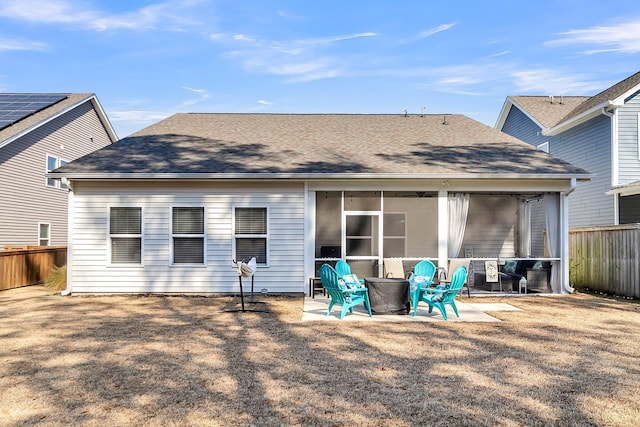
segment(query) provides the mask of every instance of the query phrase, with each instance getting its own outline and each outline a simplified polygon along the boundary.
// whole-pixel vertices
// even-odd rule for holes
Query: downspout
[[[570,268],[569,263],[570,259],[569,240],[569,211],[568,196],[575,191],[577,184],[576,177],[570,179],[570,188],[568,191],[561,193],[560,204],[560,228],[562,231],[560,235],[561,255],[561,283],[560,294],[573,293],[574,289],[570,286]]]
[[[610,118],[611,126],[611,187],[613,188],[619,185],[619,159],[618,152],[619,148],[618,143],[617,120],[617,109],[614,109],[614,113],[608,112],[605,106],[601,109],[602,114]],[[619,211],[618,207],[619,199],[619,194],[614,194],[614,224],[619,226]]]
[[[60,292],[61,296],[67,296],[72,294],[72,271],[73,249],[73,207],[74,195],[73,184],[67,178],[63,177],[61,182],[66,185],[69,191],[68,194],[68,214],[67,237],[67,267],[66,288]]]

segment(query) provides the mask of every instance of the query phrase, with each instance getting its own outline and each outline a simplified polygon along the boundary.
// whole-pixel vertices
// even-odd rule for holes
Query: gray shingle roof
[[[549,128],[554,126],[561,122],[563,118],[577,107],[590,98],[586,96],[574,96],[554,97],[553,100],[547,96],[510,96],[509,98],[527,112],[545,128]]]
[[[613,101],[634,87],[640,85],[640,72],[639,72],[631,76],[605,90],[595,95],[575,108],[562,119],[562,122],[566,121],[583,113],[607,101]]]
[[[640,72],[631,76],[601,92],[591,97],[579,96],[574,96],[554,97],[553,104],[548,96],[509,96],[508,98],[521,109],[526,112],[546,128],[552,128],[570,120],[592,109],[609,101],[613,101],[626,93],[635,87],[640,85]]]
[[[398,115],[317,114],[176,114],[111,145],[81,158],[57,170],[59,174],[70,177],[121,176],[205,174],[213,176],[259,174],[289,174],[296,176],[319,174],[387,174],[412,176],[466,174],[485,174],[588,175],[586,171],[540,151],[517,139],[462,115],[446,115],[447,124],[443,124],[443,115],[408,116]]]

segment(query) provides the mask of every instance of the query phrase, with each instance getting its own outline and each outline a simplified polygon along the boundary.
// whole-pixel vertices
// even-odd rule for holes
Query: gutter
[[[196,180],[237,180],[241,179],[250,180],[290,180],[294,179],[301,180],[359,180],[402,179],[408,180],[417,179],[447,180],[458,179],[497,179],[501,180],[508,179],[555,179],[564,180],[572,178],[582,181],[589,181],[596,176],[589,173],[551,173],[547,174],[535,173],[528,174],[510,173],[501,174],[489,173],[478,174],[470,173],[463,173],[449,174],[443,173],[413,174],[391,173],[386,174],[374,173],[336,173],[332,174],[322,173],[308,173],[304,174],[290,173],[229,173],[225,174],[217,173],[69,173],[49,172],[44,176],[54,179],[82,180],[101,181],[124,179],[131,180],[163,180],[185,179]]]
[[[602,114],[610,118],[611,122],[611,138],[612,142],[611,153],[611,187],[616,187],[618,183],[619,168],[618,155],[619,146],[618,148],[617,122],[617,117],[616,110],[612,113],[606,110],[606,106],[601,109]]]
[[[600,104],[554,127],[544,129],[541,133],[545,136],[554,136],[578,124],[598,115],[606,108],[619,105],[611,101],[607,101]]]
[[[564,193],[566,197],[567,196],[568,196],[576,190],[577,184],[576,178],[571,178],[570,185],[570,189]]]

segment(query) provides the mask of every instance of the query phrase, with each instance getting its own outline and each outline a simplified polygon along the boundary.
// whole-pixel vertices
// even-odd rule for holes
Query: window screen
[[[239,261],[243,260],[247,261],[254,256],[259,264],[267,264],[267,239],[268,233],[267,208],[236,208],[235,211],[235,259]]]
[[[39,245],[42,246],[48,246],[50,243],[50,224],[48,223],[40,223],[39,226]]]
[[[140,264],[142,258],[141,254],[142,248],[142,209],[138,207],[110,207],[110,218],[109,231],[110,235],[111,263],[118,264]]]
[[[204,264],[204,207],[174,207],[172,211],[173,258],[173,264]]]

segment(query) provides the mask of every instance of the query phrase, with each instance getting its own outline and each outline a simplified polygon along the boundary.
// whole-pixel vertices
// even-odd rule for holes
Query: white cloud
[[[502,56],[507,55],[511,53],[511,51],[507,50],[498,53],[486,56],[486,58],[493,58]]]
[[[122,110],[120,111],[107,111],[108,118],[113,124],[119,138],[125,137],[138,130],[151,125],[172,115],[175,112],[139,110]]]
[[[351,40],[378,36],[373,32],[362,32],[358,33],[330,37],[301,39],[286,41],[276,41],[252,38],[242,35],[235,35],[213,34],[210,37],[212,41],[232,46],[232,50],[225,52],[225,57],[241,60],[246,71],[253,72],[287,76],[287,82],[302,82],[336,77],[344,74],[344,70],[352,60],[351,55],[341,55],[333,46],[338,43],[345,43]]]
[[[200,89],[192,88],[187,86],[183,86],[180,88],[196,93],[206,93],[206,90],[204,89]]]
[[[585,29],[575,29],[560,33],[560,38],[544,43],[548,46],[585,45],[593,47],[583,51],[584,54],[592,54],[604,52],[629,53],[640,53],[640,20],[635,20],[614,25],[606,26],[597,26]]]
[[[109,118],[111,121],[118,122],[126,121],[131,122],[153,122],[161,120],[173,114],[169,112],[154,111],[142,110],[131,110],[127,111],[109,111]]]
[[[199,19],[182,12],[198,3],[198,1],[171,1],[153,4],[127,13],[111,15],[99,10],[85,8],[79,3],[67,0],[0,0],[0,16],[30,22],[56,24],[72,24],[79,28],[101,31],[120,29],[152,29],[159,28],[175,30],[197,24]]]
[[[607,83],[590,80],[588,75],[578,74],[563,74],[561,71],[549,69],[538,69],[534,70],[518,71],[511,73],[511,79],[520,92],[525,93],[559,94],[578,95],[585,95],[592,94],[600,90],[608,85]]]
[[[253,43],[255,40],[242,34],[236,34],[238,35],[234,35],[233,38],[236,41],[241,41]]]
[[[423,31],[416,35],[414,39],[416,40],[420,40],[431,36],[436,34],[450,29],[456,25],[455,21],[454,23],[447,24],[443,24],[433,28]]]
[[[0,51],[22,50],[33,51],[38,51],[47,49],[44,43],[11,39],[3,38],[0,37]]]
[[[187,86],[183,86],[180,88],[199,95],[199,97],[187,100],[179,104],[176,108],[180,109],[194,105],[204,101],[210,98],[211,96],[206,89],[192,88]]]
[[[268,105],[273,105],[273,102],[268,102],[270,101],[260,99],[260,100],[257,101],[259,104],[267,106]]]

